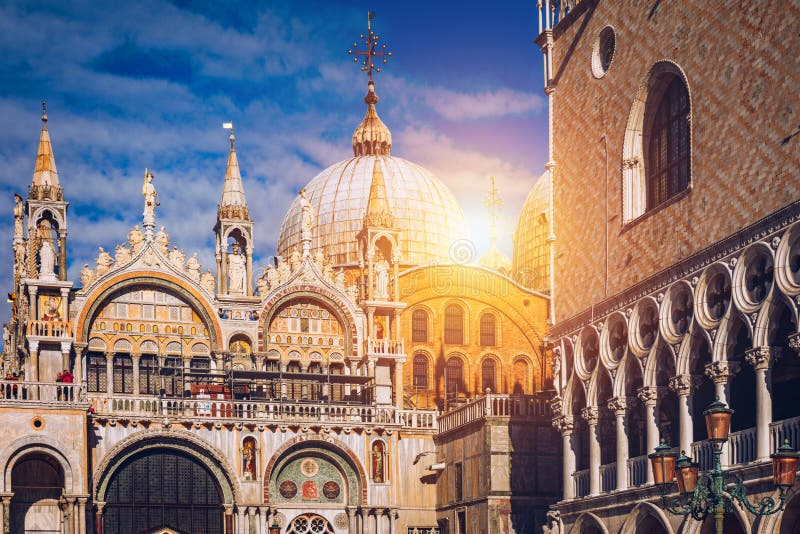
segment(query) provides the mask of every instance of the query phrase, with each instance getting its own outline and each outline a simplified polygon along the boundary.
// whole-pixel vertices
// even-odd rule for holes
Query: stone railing
[[[616,489],[616,462],[611,462],[613,463],[605,464],[600,466],[600,474],[601,492],[609,492]]]
[[[587,469],[574,472],[573,475],[573,481],[574,485],[575,497],[583,497],[588,495],[590,487],[589,480],[589,470]]]
[[[730,465],[738,465],[747,463],[755,460],[757,456],[756,441],[756,427],[730,433],[728,443],[728,452]]]
[[[178,399],[141,396],[109,396],[102,393],[92,393],[87,395],[96,416],[112,418],[133,418],[166,417],[197,420],[230,420],[280,424],[303,423],[336,423],[348,426],[357,424],[398,425],[402,428],[425,430],[437,430],[437,412],[422,410],[397,410],[392,407],[384,407],[364,405],[311,404],[287,402],[265,402],[206,399]]]
[[[379,339],[367,338],[367,354],[372,355],[405,356],[404,339],[399,340]]]
[[[74,404],[86,402],[83,388],[81,384],[73,384],[50,382],[35,382],[0,380],[0,404],[13,403],[19,403]]]
[[[800,416],[771,423],[770,426],[770,447],[772,453],[776,452],[778,447],[783,444],[784,439],[788,439],[791,446],[796,450],[800,449]]]
[[[72,336],[71,326],[69,322],[59,321],[29,320],[27,324],[27,335],[37,337],[49,337],[68,338]]]
[[[407,531],[406,534],[439,534],[442,532],[439,527],[407,527]]]
[[[542,397],[525,395],[488,394],[468,402],[440,416],[439,421],[439,432],[445,432],[487,417],[550,417],[549,400]]]
[[[640,456],[628,459],[628,477],[629,486],[634,487],[642,485],[647,482],[647,467],[648,459],[646,455]]]

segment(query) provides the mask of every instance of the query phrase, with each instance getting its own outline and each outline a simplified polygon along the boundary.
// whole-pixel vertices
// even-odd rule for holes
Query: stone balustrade
[[[574,493],[577,498],[588,496],[590,487],[589,480],[589,472],[588,468],[583,470],[577,471],[573,474]]]
[[[85,403],[85,396],[82,384],[51,382],[36,382],[5,380],[0,380],[0,404],[15,403],[30,403],[35,402],[41,404],[72,404]]]
[[[404,339],[397,340],[383,339],[376,339],[367,337],[367,354],[381,356],[398,356],[403,357],[405,356]]]
[[[73,336],[72,335],[71,323],[64,321],[55,321],[33,320],[29,320],[27,324],[27,336],[42,337],[69,338]]]
[[[524,395],[489,394],[470,401],[442,415],[439,420],[439,431],[443,433],[488,417],[550,417],[549,401],[543,397]]]
[[[628,467],[629,487],[641,486],[647,482],[647,464],[649,460],[646,455],[636,457],[628,459]]]
[[[612,463],[601,465],[600,470],[601,492],[609,492],[616,489],[616,461]]]

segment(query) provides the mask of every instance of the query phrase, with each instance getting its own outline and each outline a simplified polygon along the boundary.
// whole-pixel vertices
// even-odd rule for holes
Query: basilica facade
[[[14,214],[12,314],[6,329],[0,397],[0,424],[5,438],[0,449],[0,533],[73,533],[358,533],[531,532],[541,522],[559,487],[557,436],[549,424],[552,368],[544,349],[548,297],[545,285],[532,289],[510,276],[511,262],[496,251],[481,263],[471,256],[461,210],[448,188],[425,168],[392,155],[392,134],[376,113],[378,99],[371,79],[365,100],[368,111],[352,137],[354,157],[328,167],[308,183],[288,209],[278,236],[277,256],[259,273],[254,265],[253,227],[232,133],[215,228],[215,265],[201,266],[196,253],[182,251],[159,221],[158,178],[147,171],[142,182],[142,220],[125,235],[107,237],[93,262],[82,265],[79,281],[67,277],[69,176],[59,176],[45,113],[28,197],[17,196]]]

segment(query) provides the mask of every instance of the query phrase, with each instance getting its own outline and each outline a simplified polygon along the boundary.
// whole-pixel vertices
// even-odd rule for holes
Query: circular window
[[[592,60],[592,73],[597,78],[602,78],[609,69],[613,59],[615,50],[615,32],[611,26],[606,26],[600,33],[593,47]]]
[[[31,427],[35,430],[40,430],[44,429],[45,424],[43,419],[42,418],[37,416],[38,417],[34,417],[31,421]]]

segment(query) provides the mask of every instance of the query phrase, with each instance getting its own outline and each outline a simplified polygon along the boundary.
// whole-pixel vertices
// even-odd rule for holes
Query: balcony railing
[[[788,438],[790,443],[795,449],[800,448],[800,417],[797,417],[775,422],[770,424],[770,453],[776,452],[778,447],[783,444],[784,439]]]
[[[437,415],[436,411],[416,410],[397,410],[392,407],[358,406],[296,403],[291,401],[281,402],[266,402],[202,399],[175,399],[141,396],[111,397],[101,394],[89,394],[88,398],[96,416],[112,418],[136,418],[167,417],[196,420],[210,420],[215,422],[223,420],[249,421],[259,423],[277,423],[281,424],[300,423],[332,423],[345,425],[374,424],[399,425],[403,428],[435,430],[437,425]]]
[[[600,472],[601,492],[609,492],[616,489],[616,462],[611,462],[613,463],[605,464],[600,466]]]
[[[487,417],[550,417],[549,400],[543,397],[523,395],[490,394],[485,396],[477,398],[462,405],[457,408],[442,415],[439,420],[439,432],[445,432]]]
[[[35,382],[0,380],[0,404],[12,403],[16,404],[25,403],[42,403],[73,404],[85,402],[84,390],[81,384],[74,384],[43,382]]]
[[[646,455],[640,456],[628,459],[628,466],[629,486],[632,487],[643,485],[647,482],[647,465],[648,459]]]
[[[68,338],[72,336],[71,326],[69,322],[59,321],[29,320],[27,324],[27,336],[45,337]]]
[[[583,497],[589,494],[589,472],[588,468],[583,470],[577,471],[573,474],[575,497]]]
[[[399,340],[379,339],[367,338],[367,353],[372,355],[395,356],[405,356],[404,339]]]

